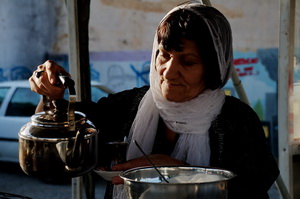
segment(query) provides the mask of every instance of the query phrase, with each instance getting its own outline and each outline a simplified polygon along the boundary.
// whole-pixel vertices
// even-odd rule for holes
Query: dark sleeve
[[[129,131],[136,114],[140,100],[142,99],[144,95],[147,91],[149,87],[145,86],[144,87],[123,91],[116,94],[111,94],[107,97],[102,98],[96,103],[91,101],[87,101],[76,103],[76,110],[85,113],[87,118],[94,124],[99,131],[98,138],[99,147],[98,154],[100,162],[105,154],[104,143],[111,141],[123,141],[124,136],[128,136]]]
[[[230,170],[236,173],[237,175],[230,183],[229,198],[258,199],[269,198],[267,192],[279,175],[279,170],[275,159],[271,152],[266,139],[262,125],[258,117],[252,108],[235,98],[230,98],[224,106],[221,114],[215,122],[214,127],[214,132],[211,139],[212,145],[216,147],[211,150],[214,157],[212,161],[214,165]]]

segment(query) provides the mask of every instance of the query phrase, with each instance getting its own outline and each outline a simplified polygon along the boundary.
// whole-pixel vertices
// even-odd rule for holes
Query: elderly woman
[[[100,131],[99,167],[104,166],[102,161],[105,156],[102,148],[106,142],[120,140],[127,136],[129,141],[126,163],[115,165],[112,170],[124,170],[135,167],[149,165],[132,141],[137,140],[145,151],[156,165],[183,165],[183,164],[218,167],[230,170],[236,173],[237,177],[232,180],[229,191],[229,198],[249,198],[254,199],[269,198],[267,192],[279,174],[277,164],[267,145],[262,126],[258,117],[250,107],[234,97],[226,96],[221,88],[226,84],[233,66],[232,39],[230,25],[224,16],[217,9],[195,2],[189,2],[178,6],[169,12],[162,20],[158,26],[154,40],[150,73],[150,88],[146,86],[125,91],[100,99],[97,103],[89,102],[82,102],[77,104],[78,110],[84,112]],[[45,71],[41,77],[37,77],[34,73],[30,80],[32,90],[40,94],[49,96],[53,99],[62,98],[64,88],[56,86],[58,72],[68,74],[53,61],[47,61],[39,66],[37,71]],[[122,184],[121,178],[115,177],[111,183],[116,184]],[[114,195],[118,195],[118,190],[115,185]],[[38,106],[37,111],[42,111]]]

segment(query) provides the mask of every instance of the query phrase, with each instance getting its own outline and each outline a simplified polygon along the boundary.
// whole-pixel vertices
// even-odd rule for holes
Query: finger
[[[70,74],[65,71],[64,68],[59,65],[55,62],[51,60],[47,60],[44,64],[45,67],[48,75],[49,82],[52,84],[56,84],[60,82],[58,76],[60,74],[62,74],[70,77]]]
[[[34,73],[31,78],[32,81],[34,81],[36,86],[41,89],[45,89],[49,86],[51,86],[50,82],[49,82],[45,71],[43,70],[39,70],[39,69],[35,71],[34,72]]]
[[[46,69],[45,68],[44,64],[42,64],[38,66],[37,69],[38,71],[42,71]]]
[[[36,91],[37,86],[34,80],[34,76],[36,75],[32,75],[29,79],[30,87],[32,91],[37,93],[37,89]]]
[[[119,176],[116,176],[112,178],[112,184],[116,185],[120,184],[124,184],[124,180]]]
[[[143,157],[139,158],[138,158],[128,161],[127,162],[115,165],[112,168],[112,170],[120,171],[120,170],[122,171],[133,168],[137,167],[148,166],[150,165],[148,161]]]
[[[43,71],[39,69],[37,69],[37,70],[33,72],[32,76],[29,78],[29,82],[31,86],[32,91],[36,91],[35,92],[42,86],[44,86],[41,83],[41,78],[43,75],[44,71]]]
[[[46,73],[38,70],[36,70],[30,78],[29,81],[31,86],[31,90],[39,94],[44,95],[55,98],[59,98],[60,97],[60,93],[63,93],[64,89],[65,88],[61,85],[62,86],[53,85],[49,82],[48,77]]]
[[[52,84],[56,84],[58,82],[58,78],[57,77],[59,72],[58,70],[59,66],[53,61],[51,60],[47,60],[44,64],[48,77],[50,83]]]
[[[127,162],[115,165],[112,167],[112,170],[117,171],[122,171],[132,168],[136,167],[136,165],[133,161],[129,161]]]
[[[46,62],[45,63],[37,66],[37,70],[34,71],[31,77],[30,81],[35,81],[37,85],[40,85],[40,82],[38,81],[42,80],[39,78],[41,77],[45,74],[43,73],[47,73],[45,64]]]
[[[43,73],[45,72],[42,70],[40,71],[35,71],[35,75],[38,79],[42,74]]]
[[[42,85],[39,80],[39,84],[36,82],[38,81],[34,80],[38,78],[34,75],[30,77],[29,80],[30,86],[32,91],[42,95],[46,95],[50,94],[46,91],[48,90],[44,88],[43,83]]]

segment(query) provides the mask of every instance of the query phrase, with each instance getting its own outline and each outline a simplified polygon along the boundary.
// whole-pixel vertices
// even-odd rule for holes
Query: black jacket
[[[238,175],[230,182],[229,193],[229,199],[262,199],[269,198],[267,192],[278,176],[279,172],[276,162],[267,144],[263,129],[260,121],[258,117],[251,107],[234,97],[227,96],[221,112],[213,122],[209,130],[211,153],[211,166],[226,169],[234,172]],[[105,153],[103,147],[105,142],[116,140],[123,140],[124,136],[128,135],[132,123],[136,115],[139,103],[142,98],[149,88],[147,85],[143,87],[125,91],[100,99],[97,103],[87,102],[77,104],[78,109],[86,114],[88,119],[92,121],[99,130],[99,165],[101,165]]]

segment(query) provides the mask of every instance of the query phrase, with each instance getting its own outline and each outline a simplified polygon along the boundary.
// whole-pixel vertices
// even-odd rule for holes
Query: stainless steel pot
[[[120,175],[124,180],[124,184],[127,194],[130,199],[163,199],[167,198],[178,199],[192,199],[196,198],[205,199],[207,198],[212,199],[226,199],[228,191],[228,181],[236,175],[229,171],[220,169],[188,166],[183,166],[179,167],[175,166],[165,167],[161,166],[157,168],[170,183],[165,183],[156,170],[152,167],[148,167],[132,169],[121,173]]]
[[[74,111],[74,105],[76,101],[74,83],[70,78],[60,76],[61,80],[68,89],[69,87],[69,102],[61,100],[50,102],[48,98],[43,95],[44,103],[44,112],[37,113],[31,117],[31,121],[24,125],[19,132],[19,160],[21,168],[26,174],[36,176],[48,178],[77,177],[94,169],[97,163],[97,153],[98,149],[97,136],[98,132],[93,124],[87,119],[83,113]],[[55,108],[51,109],[49,105],[52,102]]]

